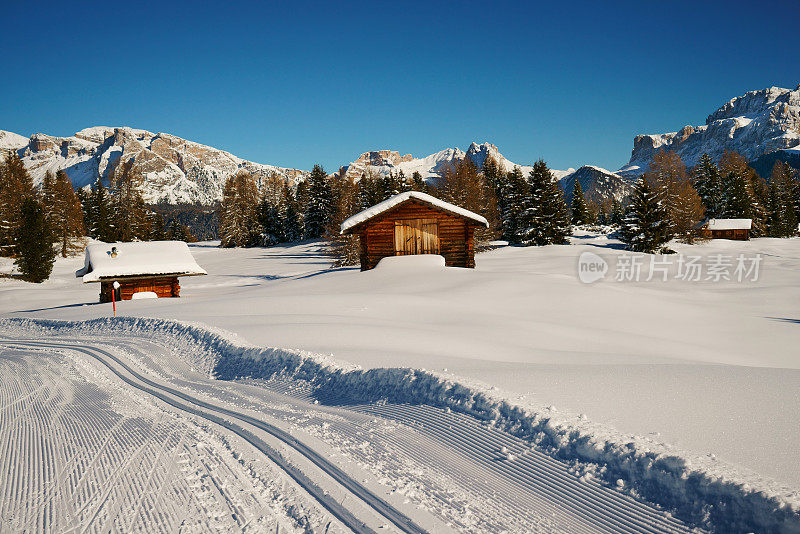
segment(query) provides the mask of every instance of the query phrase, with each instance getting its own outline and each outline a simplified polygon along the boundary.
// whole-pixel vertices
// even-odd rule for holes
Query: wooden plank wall
[[[134,293],[147,291],[156,293],[159,298],[164,298],[179,297],[180,291],[179,281],[177,277],[164,277],[160,278],[151,278],[120,280],[120,300],[130,300]],[[112,298],[111,293],[113,286],[113,281],[102,281],[101,285],[100,302],[111,302]]]
[[[432,208],[427,205],[411,200],[366,223],[359,233],[361,242],[361,269],[365,270],[374,268],[382,258],[395,255],[395,220],[428,219],[427,224],[435,222],[438,227],[439,245],[439,253],[444,256],[446,265],[460,267],[474,267],[474,226],[463,219]]]

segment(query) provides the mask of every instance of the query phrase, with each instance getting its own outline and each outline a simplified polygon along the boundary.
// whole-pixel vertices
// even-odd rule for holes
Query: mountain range
[[[155,133],[127,127],[115,128],[102,126],[84,129],[69,137],[58,137],[37,133],[28,138],[0,129],[0,151],[13,150],[18,152],[38,184],[47,171],[66,170],[76,187],[87,187],[99,177],[106,178],[111,164],[121,158],[134,160],[134,168],[144,177],[143,194],[148,203],[211,205],[220,199],[225,179],[240,170],[248,171],[259,181],[271,175],[278,175],[294,183],[305,178],[309,171],[252,162],[238,157],[228,152],[165,133]],[[781,159],[800,169],[800,85],[793,90],[775,87],[750,92],[732,99],[707,117],[705,125],[695,126],[688,125],[675,132],[653,135],[636,135],[629,163],[614,172],[592,165],[552,173],[570,198],[576,180],[580,182],[586,196],[595,200],[620,199],[629,193],[636,178],[647,170],[650,159],[659,149],[674,150],[687,165],[694,165],[704,152],[718,160],[725,150],[735,150],[745,156],[762,175],[767,174],[776,160]],[[467,149],[449,148],[421,158],[391,150],[366,151],[342,169],[356,180],[364,173],[379,175],[402,171],[408,177],[418,171],[425,180],[436,180],[447,166],[465,157],[480,166],[489,155],[508,170],[518,167],[527,174],[532,167],[508,161],[493,144],[471,144]]]

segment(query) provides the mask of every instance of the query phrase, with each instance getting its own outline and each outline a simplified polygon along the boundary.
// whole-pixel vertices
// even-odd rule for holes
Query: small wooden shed
[[[113,283],[118,282],[120,286],[114,294],[114,300],[127,300],[140,297],[176,298],[180,296],[179,276],[203,275],[207,274],[195,261],[186,243],[181,241],[158,241],[154,242],[97,243],[86,246],[84,267],[76,272],[76,277],[80,277],[84,283],[101,282],[100,303],[112,301]]]
[[[474,234],[477,227],[488,227],[488,223],[484,217],[421,192],[409,191],[392,197],[347,219],[341,226],[341,234],[359,235],[360,241],[361,271],[374,268],[383,257],[422,254],[436,254],[444,256],[446,266],[474,268]]]
[[[752,227],[752,219],[710,219],[700,224],[699,229],[700,236],[705,238],[739,240],[749,240],[749,233]]]

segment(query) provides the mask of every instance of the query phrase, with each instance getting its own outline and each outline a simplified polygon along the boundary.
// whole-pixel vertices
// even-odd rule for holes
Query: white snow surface
[[[470,219],[488,227],[488,221],[483,217],[475,213],[422,192],[414,191],[408,191],[394,196],[354,215],[344,221],[341,226],[341,232],[344,233],[348,230],[393,208],[409,200],[415,199],[440,209],[465,218]]]
[[[150,242],[136,242],[110,243],[96,242],[86,246],[84,266],[75,273],[76,277],[81,277],[84,283],[93,282],[116,277],[158,274],[199,275],[208,274],[195,261],[186,243],[181,241],[154,241]],[[113,247],[117,248],[117,256],[113,257],[111,253]]]
[[[661,280],[581,284],[576,273],[580,253],[590,251],[610,261],[625,255],[613,236],[578,230],[571,246],[505,247],[477,255],[475,270],[398,264],[361,273],[357,268],[329,270],[325,247],[317,242],[263,249],[219,249],[216,243],[198,243],[189,247],[210,276],[185,279],[181,298],[119,302],[117,314],[197,322],[229,331],[257,346],[295,348],[321,355],[345,368],[409,367],[486,394],[562,430],[563,446],[602,456],[628,449],[653,459],[672,458],[688,474],[695,473],[800,506],[800,469],[795,459],[800,436],[800,366],[797,303],[800,299],[800,239],[756,239],[746,242],[716,240],[696,245],[670,244],[679,253],[708,257],[762,254],[761,276],[755,283]],[[111,304],[97,304],[97,291],[72,279],[80,258],[58,259],[52,279],[40,286],[0,278],[0,310],[1,316],[79,321],[111,316]],[[12,270],[11,261],[3,258],[6,273]]]
[[[752,228],[752,219],[746,218],[739,219],[711,219],[706,222],[708,230],[740,230],[744,229],[749,230]]]
[[[23,136],[8,131],[0,130],[0,149],[6,149],[17,150],[27,145],[28,139]]]

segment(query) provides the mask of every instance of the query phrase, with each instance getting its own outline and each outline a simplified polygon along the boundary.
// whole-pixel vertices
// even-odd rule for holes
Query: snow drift
[[[297,350],[249,346],[228,333],[196,325],[160,319],[119,317],[76,322],[23,319],[0,319],[0,328],[6,333],[46,336],[75,336],[88,335],[118,338],[127,335],[162,341],[179,358],[221,380],[244,378],[275,378],[299,380],[310,384],[318,401],[327,403],[380,402],[426,404],[467,414],[532,443],[557,458],[592,474],[597,479],[624,489],[633,496],[655,503],[690,525],[719,532],[800,532],[800,507],[797,495],[771,495],[744,482],[724,479],[690,466],[686,459],[678,455],[639,450],[634,443],[616,443],[601,439],[582,429],[553,421],[550,414],[531,412],[483,390],[419,369],[397,368],[364,369],[340,364],[325,356]]]

